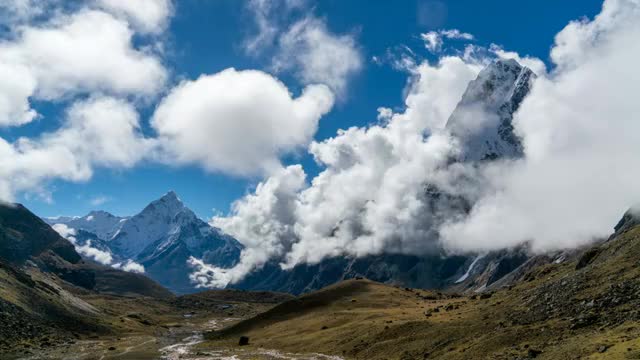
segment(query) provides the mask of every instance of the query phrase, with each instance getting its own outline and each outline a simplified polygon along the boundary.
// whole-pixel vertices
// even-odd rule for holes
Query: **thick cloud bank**
[[[240,264],[232,269],[217,269],[204,264],[193,263],[199,269],[196,281],[206,286],[222,286],[238,280],[267,261],[278,260],[285,269],[304,262],[315,263],[327,257],[346,255],[358,256],[388,252],[416,254],[440,249],[459,253],[488,251],[527,244],[533,252],[579,246],[609,233],[615,222],[628,207],[639,200],[637,156],[640,152],[640,104],[635,90],[640,79],[637,63],[640,53],[640,3],[636,0],[608,0],[596,19],[572,22],[558,34],[550,55],[555,67],[547,74],[541,61],[494,49],[495,56],[524,59],[540,72],[533,89],[514,118],[515,131],[523,140],[525,158],[518,160],[488,162],[481,165],[449,163],[460,147],[442,128],[469,82],[487,61],[472,56],[444,57],[435,65],[424,63],[413,69],[415,79],[406,100],[407,109],[402,114],[381,108],[381,125],[341,130],[336,137],[311,145],[309,150],[325,169],[307,184],[303,169],[296,165],[276,172],[258,186],[255,193],[237,201],[230,215],[212,218],[212,223],[235,236],[246,246]],[[450,201],[434,203],[428,195],[432,185],[452,196]],[[472,205],[468,212],[445,207],[455,207],[457,198],[463,198]]]
[[[640,152],[640,105],[637,100],[637,85],[640,79],[637,61],[640,55],[640,2],[636,0],[616,0],[605,2],[602,13],[591,22],[579,21],[573,22],[557,35],[551,57],[557,68],[547,77],[538,79],[515,119],[516,130],[524,139],[526,160],[486,170],[495,191],[485,193],[468,218],[461,222],[451,223],[443,229],[443,242],[448,247],[459,250],[476,250],[497,249],[528,241],[534,250],[540,251],[575,246],[609,234],[612,227],[628,207],[640,200],[640,190],[636,184],[639,174],[637,157]]]
[[[293,98],[284,84],[268,74],[258,71],[239,71],[228,69],[213,75],[204,75],[194,81],[186,81],[175,88],[160,104],[152,120],[152,125],[159,135],[161,143],[172,162],[199,164],[209,170],[243,175],[262,174],[280,166],[279,155],[307,145],[315,134],[319,119],[332,108],[334,99],[333,93],[325,85],[311,85],[305,88],[301,96]]]

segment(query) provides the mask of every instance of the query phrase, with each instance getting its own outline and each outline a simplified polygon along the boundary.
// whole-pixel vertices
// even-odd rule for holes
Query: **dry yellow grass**
[[[640,325],[637,307],[640,297],[634,294],[640,287],[640,227],[601,246],[597,258],[585,269],[575,270],[576,262],[546,265],[536,268],[514,287],[497,291],[489,298],[439,296],[433,292],[392,287],[365,280],[347,281],[282,304],[265,313],[223,331],[207,334],[208,342],[201,345],[201,349],[235,348],[240,335],[250,336],[249,349],[268,348],[293,353],[307,353],[316,352],[360,359],[418,359],[426,358],[459,359],[511,359],[522,358],[561,359],[640,359]],[[589,315],[584,325],[580,322],[585,313]],[[616,293],[624,285],[627,293]],[[602,306],[588,304],[592,300]]]

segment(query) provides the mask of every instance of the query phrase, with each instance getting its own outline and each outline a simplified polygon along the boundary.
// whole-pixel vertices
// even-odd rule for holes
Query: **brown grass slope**
[[[241,335],[250,336],[252,347],[274,348],[292,352],[317,352],[340,355],[347,358],[396,359],[440,358],[445,359],[517,359],[521,358],[564,359],[640,359],[640,226],[631,226],[607,242],[586,250],[573,260],[557,264],[545,264],[527,269],[518,282],[495,292],[461,297],[442,295],[426,291],[396,288],[362,280],[348,281],[279,305],[267,312],[222,331],[209,334],[206,347],[235,347]]]

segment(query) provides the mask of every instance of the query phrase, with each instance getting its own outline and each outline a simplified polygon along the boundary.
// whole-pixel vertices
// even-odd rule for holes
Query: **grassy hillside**
[[[343,356],[348,358],[389,359],[443,358],[448,359],[486,358],[497,359],[530,358],[555,359],[636,359],[640,358],[640,227],[635,226],[602,245],[586,250],[574,260],[556,264],[546,264],[527,269],[516,283],[492,293],[459,296],[392,287],[364,280],[347,281],[282,304],[267,312],[222,331],[208,333],[208,342],[201,348],[236,347],[240,335],[250,336],[250,348],[274,348],[289,352],[318,352]]]

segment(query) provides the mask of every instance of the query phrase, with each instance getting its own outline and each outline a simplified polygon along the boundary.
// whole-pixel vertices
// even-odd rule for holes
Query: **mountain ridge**
[[[102,238],[97,234],[90,232],[96,219],[86,220],[91,216],[107,212],[94,211],[83,217],[73,218],[66,223],[62,222],[66,218],[45,219],[52,225],[59,223],[72,227],[79,234],[78,238],[84,246],[87,241],[92,241],[91,245],[111,254],[115,262],[133,261],[142,265],[147,275],[173,291],[180,294],[199,291],[189,278],[191,269],[188,263],[188,258],[195,257],[212,264],[223,267],[231,267],[238,262],[242,246],[238,241],[202,220],[182,202],[174,191],[170,191],[159,198],[151,202],[135,215],[127,217],[120,217],[109,214],[108,218],[113,228],[104,227],[102,234],[106,234],[108,238]]]

